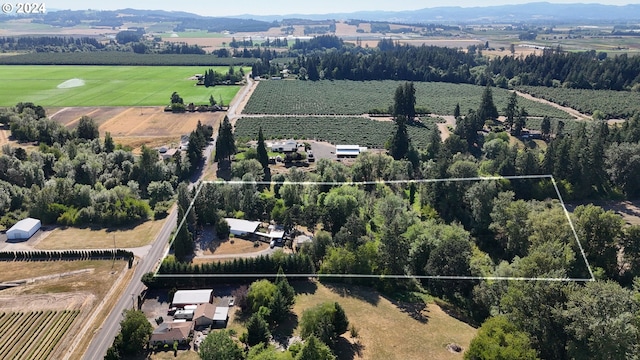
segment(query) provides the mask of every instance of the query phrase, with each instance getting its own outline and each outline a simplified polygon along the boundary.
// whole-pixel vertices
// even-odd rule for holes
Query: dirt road
[[[562,106],[558,104],[544,99],[538,98],[526,93],[515,91],[517,95],[530,100],[545,104],[551,106],[568,113],[572,116],[577,120],[590,120],[593,119],[589,116],[569,107]]]

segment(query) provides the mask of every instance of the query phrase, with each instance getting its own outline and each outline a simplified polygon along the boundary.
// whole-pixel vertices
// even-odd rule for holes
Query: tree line
[[[109,132],[100,140],[97,123],[87,116],[81,118],[76,129],[72,131],[46,117],[42,108],[31,103],[23,103],[1,113],[0,119],[4,123],[8,123],[13,137],[20,141],[39,141],[38,149],[27,154],[22,147],[3,146],[0,161],[0,221],[7,228],[28,215],[41,219],[43,223],[55,223],[65,225],[97,224],[105,226],[114,226],[136,223],[148,219],[153,206],[154,216],[159,217],[166,215],[178,185],[201,167],[202,152],[212,134],[212,127],[199,124],[190,136],[190,144],[185,156],[180,152],[168,160],[161,160],[156,150],[143,146],[140,156],[134,156],[131,150],[115,144]]]
[[[115,250],[95,250],[73,251],[20,251],[0,252],[0,260],[7,261],[38,261],[61,260],[65,260],[70,259],[74,260],[81,259],[120,259],[131,260],[134,258],[134,254],[129,251],[121,249]]]
[[[579,52],[564,51],[560,48],[545,49],[542,55],[529,55],[525,57],[516,57],[509,55],[492,58],[483,57],[481,51],[466,51],[444,47],[403,45],[390,39],[381,39],[376,48],[363,48],[345,44],[338,38],[332,35],[323,35],[306,42],[300,42],[299,48],[293,47],[287,56],[296,58],[288,64],[288,68],[296,75],[302,67],[309,73],[316,73],[320,76],[309,77],[310,80],[389,80],[424,81],[477,84],[479,85],[494,84],[504,88],[524,85],[586,89],[603,89],[623,91],[638,90],[639,76],[638,57],[623,54],[610,57],[606,53],[593,51]],[[259,70],[256,75],[262,75]]]

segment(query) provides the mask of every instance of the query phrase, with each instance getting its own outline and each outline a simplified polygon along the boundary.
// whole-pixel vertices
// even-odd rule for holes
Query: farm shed
[[[216,308],[213,304],[207,303],[206,304],[202,304],[198,306],[198,307],[195,311],[193,319],[195,327],[205,327],[213,325],[213,320]]]
[[[298,147],[298,143],[294,140],[288,140],[271,143],[268,145],[271,149],[271,151],[276,152],[292,152],[296,151]]]
[[[41,221],[37,219],[31,218],[26,218],[19,221],[6,232],[8,240],[27,240],[40,229],[41,225]]]
[[[296,249],[297,250],[299,250],[304,244],[313,242],[312,238],[306,235],[300,235],[296,237],[295,237],[293,242]]]
[[[354,158],[358,156],[361,152],[363,152],[367,151],[367,147],[361,147],[358,145],[336,145],[336,148],[335,153],[337,158]]]
[[[162,345],[167,344],[172,345],[176,341],[181,344],[187,343],[192,329],[192,322],[176,322],[174,323],[163,323],[156,329],[152,333],[150,340],[150,345]]]
[[[225,327],[227,323],[228,319],[229,307],[217,307],[216,306],[215,311],[213,318],[213,325],[217,327]]]
[[[175,307],[182,308],[187,305],[197,305],[207,303],[211,303],[213,295],[213,289],[204,289],[202,290],[180,290],[175,293],[173,299],[172,305]]]
[[[257,229],[261,223],[256,221],[250,221],[241,219],[229,218],[225,218],[225,222],[226,221],[230,228],[230,233],[237,236],[243,236],[249,234],[253,234]]]

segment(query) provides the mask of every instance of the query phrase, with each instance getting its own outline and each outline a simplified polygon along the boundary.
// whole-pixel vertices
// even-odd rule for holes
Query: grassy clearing
[[[155,106],[168,105],[171,94],[175,91],[179,93],[186,103],[207,104],[211,94],[217,100],[228,104],[238,91],[241,86],[218,86],[212,87],[196,86],[196,81],[188,79],[195,74],[201,74],[210,67],[223,74],[229,67],[179,66],[12,66],[0,66],[0,81],[3,85],[0,89],[0,106],[12,106],[19,102],[29,101],[47,107],[90,106]],[[81,79],[85,85],[65,88],[57,88],[70,79]],[[244,68],[245,72],[251,68]]]
[[[358,337],[353,339],[348,332],[343,335],[336,350],[339,359],[462,359],[462,354],[450,353],[445,346],[454,342],[466,350],[477,331],[473,327],[448,315],[436,304],[410,303],[395,303],[371,289],[357,286],[345,285],[327,285],[317,282],[306,282],[298,283],[292,282],[297,294],[294,309],[296,319],[282,326],[289,329],[294,328],[293,335],[299,335],[298,323],[301,319],[304,310],[324,302],[339,302],[344,309],[349,320],[358,330]],[[230,319],[228,329],[234,329],[239,335],[246,330],[242,321],[236,318],[235,313]]]
[[[363,347],[361,351],[361,359],[462,359],[462,354],[453,354],[445,348],[447,344],[456,343],[464,349],[468,348],[471,340],[475,335],[476,329],[448,315],[438,306],[434,304],[416,308],[414,304],[402,304],[398,306],[388,299],[369,289],[356,286],[342,285],[324,285],[316,282],[317,289],[297,295],[294,310],[300,320],[304,310],[326,301],[338,301],[344,309],[350,321],[359,331],[358,340]],[[343,337],[350,338],[348,331]],[[352,358],[344,355],[339,358]]]
[[[225,241],[215,241],[211,243],[210,249],[204,251],[204,255],[217,255],[240,254],[252,253],[264,250],[268,248],[268,244],[260,241],[258,247],[253,246],[255,242],[238,238],[232,238]]]
[[[132,228],[122,228],[110,229],[98,228],[94,229],[90,228],[57,228],[53,230],[43,239],[36,244],[36,248],[42,250],[85,249],[94,249],[113,248],[115,243],[115,247],[120,248],[128,248],[144,246],[151,243],[164,224],[164,220],[147,221]]]

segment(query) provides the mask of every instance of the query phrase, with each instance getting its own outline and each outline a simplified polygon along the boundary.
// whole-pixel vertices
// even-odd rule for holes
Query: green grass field
[[[168,105],[171,94],[176,90],[186,103],[207,104],[211,94],[219,102],[221,98],[224,104],[228,104],[238,91],[241,86],[218,86],[212,87],[196,86],[196,81],[187,79],[195,74],[201,74],[210,67],[225,74],[229,67],[214,67],[194,66],[190,67],[154,66],[0,66],[0,81],[3,85],[0,89],[0,106],[13,106],[19,102],[30,102],[47,107],[86,106],[153,106]],[[57,87],[70,79],[81,79],[85,85],[65,88]],[[246,73],[251,68],[244,68]]]

